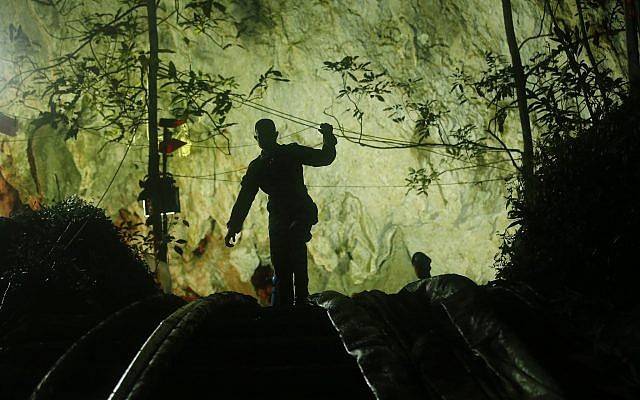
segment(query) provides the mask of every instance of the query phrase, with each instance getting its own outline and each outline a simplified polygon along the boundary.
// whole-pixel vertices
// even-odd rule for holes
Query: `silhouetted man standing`
[[[271,260],[274,267],[276,280],[274,305],[279,306],[293,305],[295,281],[295,304],[305,304],[308,296],[307,254],[306,244],[311,238],[310,228],[318,222],[318,209],[308,193],[303,178],[303,165],[316,166],[325,166],[331,164],[336,156],[335,146],[337,141],[333,133],[333,127],[329,124],[321,124],[319,131],[323,134],[323,145],[321,149],[315,149],[294,143],[283,145],[277,143],[278,132],[273,121],[269,119],[261,119],[256,123],[254,136],[262,150],[261,154],[251,162],[241,184],[241,189],[227,224],[228,232],[225,238],[226,245],[230,247],[234,245],[236,235],[241,229],[258,189],[268,194],[269,229]]]

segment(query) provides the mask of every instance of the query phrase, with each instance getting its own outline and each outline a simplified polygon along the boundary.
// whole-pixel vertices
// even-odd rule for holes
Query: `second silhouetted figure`
[[[261,154],[249,164],[247,171],[241,182],[241,189],[227,224],[228,232],[225,238],[226,246],[232,246],[236,235],[240,230],[259,188],[268,195],[269,229],[271,259],[275,272],[276,283],[274,305],[279,306],[293,305],[295,285],[295,304],[305,304],[308,296],[307,254],[306,244],[311,238],[310,228],[318,222],[318,209],[308,193],[304,182],[302,165],[319,167],[331,164],[336,156],[335,146],[337,141],[333,133],[333,127],[329,124],[322,124],[319,130],[323,136],[323,145],[321,149],[315,149],[294,143],[283,145],[277,143],[278,132],[273,121],[269,119],[261,119],[256,123],[254,136],[262,150]]]

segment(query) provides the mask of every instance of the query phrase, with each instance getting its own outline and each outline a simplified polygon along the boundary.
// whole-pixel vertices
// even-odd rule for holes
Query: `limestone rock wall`
[[[190,60],[196,69],[236,76],[242,88],[251,88],[256,76],[272,65],[283,72],[292,82],[271,85],[262,103],[317,122],[333,122],[323,111],[335,114],[351,130],[357,127],[346,106],[335,99],[339,84],[338,77],[322,69],[324,61],[355,55],[372,60],[376,68],[388,70],[394,78],[422,78],[424,95],[443,98],[453,109],[449,122],[484,124],[489,115],[458,108],[450,94],[451,74],[461,66],[472,72],[482,69],[485,51],[507,54],[499,2],[435,0],[348,1],[238,0],[229,9],[243,21],[238,46],[221,51],[201,36],[194,36],[187,47],[176,32],[161,31],[161,47],[178,49],[178,53],[170,56],[181,66]],[[503,181],[474,185],[452,183],[499,177],[513,172],[506,163],[504,169],[462,170],[443,176],[442,185],[432,187],[428,198],[410,193],[403,186],[409,167],[437,168],[442,158],[421,150],[373,150],[340,139],[337,160],[329,167],[304,170],[310,193],[320,208],[320,223],[314,228],[309,250],[311,291],[336,290],[347,293],[373,288],[395,291],[414,278],[409,259],[414,251],[424,251],[433,258],[433,273],[459,273],[481,283],[493,278],[492,262],[507,222],[504,201],[506,193]],[[171,270],[175,292],[181,294],[188,288],[202,295],[227,289],[253,293],[249,280],[259,261],[269,261],[265,194],[258,194],[238,245],[230,250],[224,246],[225,225],[238,189],[243,169],[260,151],[252,139],[253,122],[269,115],[240,106],[232,111],[231,155],[193,143],[171,160],[170,167],[178,175],[210,175],[205,179],[178,178],[182,199],[183,217],[190,225],[176,224],[172,234],[188,241],[184,255],[171,254]],[[41,128],[27,140],[24,130],[16,139],[0,136],[0,200],[17,191],[20,203],[48,202],[74,193],[95,201],[101,196],[127,147],[122,143],[107,143],[97,135],[81,132],[78,139],[66,141],[49,128]],[[136,201],[138,180],[145,176],[147,151],[143,132],[136,140],[102,205],[117,219],[143,213]],[[57,17],[42,14],[39,8],[22,0],[7,0],[0,5],[0,23],[4,31],[9,23],[20,24],[53,55],[59,45],[44,33],[43,25],[55,30]],[[400,129],[388,119],[380,104],[366,103],[364,130],[372,134],[411,140],[411,129]],[[295,141],[313,146],[321,141],[320,134],[310,129],[291,135],[305,127],[273,116],[284,143]],[[520,35],[535,33],[535,20],[542,14],[537,2],[514,1],[516,21]],[[0,63],[0,74],[9,77],[8,64]],[[508,121],[507,129],[517,130],[517,124]]]

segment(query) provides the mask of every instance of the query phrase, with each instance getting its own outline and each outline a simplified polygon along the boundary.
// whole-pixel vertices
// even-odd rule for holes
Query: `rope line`
[[[352,130],[339,127],[342,134],[337,136],[341,137],[352,143],[378,149],[396,149],[419,148],[426,150],[433,147],[444,148],[451,146],[450,144],[442,143],[424,143],[367,134],[362,132]],[[318,128],[320,124],[316,122],[256,102],[245,98],[241,95],[232,93],[227,93],[232,97],[237,98],[241,106],[246,106],[284,119],[304,126],[308,128]],[[255,144],[248,143],[231,146],[208,146],[192,144],[193,147],[215,148],[224,149],[229,148],[250,146]],[[482,146],[487,151],[495,152],[512,151],[520,151],[517,149],[509,149],[497,148],[489,146]],[[462,161],[455,156],[441,153],[434,153],[441,156],[453,158]],[[381,146],[366,144],[362,144],[362,141],[382,144],[388,146]],[[30,139],[12,139],[5,142],[15,142],[26,141]],[[13,115],[4,114],[17,119],[27,119]],[[357,136],[349,136],[344,133],[349,133]],[[202,141],[194,141],[194,143],[198,143]],[[133,145],[136,146],[145,146],[143,145]]]
[[[131,147],[131,145],[137,134],[137,131],[135,131],[131,138],[125,151],[118,165],[107,186],[97,203],[96,202],[95,207],[99,207],[102,202],[110,190],[116,178],[119,173]],[[83,223],[80,227],[65,246],[64,249],[65,250],[70,246],[87,225],[89,219],[87,217],[83,222]]]
[[[336,135],[345,139],[349,142],[363,146],[381,150],[390,149],[408,149],[413,148],[420,151],[425,151],[445,158],[449,158],[463,163],[469,165],[473,164],[473,161],[463,159],[454,155],[436,151],[431,147],[436,147],[445,148],[450,145],[437,143],[422,143],[371,135],[353,131],[339,127],[342,134]],[[243,105],[281,118],[297,124],[303,125],[305,128],[282,137],[283,138],[289,137],[302,132],[308,129],[316,128],[321,124],[244,98],[241,95],[231,94],[231,96],[238,98],[241,106]],[[220,149],[224,150],[232,148],[237,148],[254,146],[258,143],[246,143],[224,146],[201,145],[193,143],[189,145],[194,148],[205,148]],[[137,147],[148,147],[148,144],[131,144],[128,146]],[[8,142],[26,141],[30,139],[16,139],[14,140],[5,140]],[[86,131],[91,134],[107,140],[97,133]],[[504,151],[504,149],[487,149],[487,151]],[[345,132],[356,134],[357,137],[345,135]],[[109,142],[123,145],[125,144],[117,141],[109,141]],[[361,143],[366,142],[381,144],[380,145],[366,144]],[[512,162],[508,158],[503,162]],[[215,138],[214,135],[204,140]],[[57,135],[41,136],[44,137],[51,137]],[[495,167],[489,167],[491,168],[502,169]],[[509,149],[516,151],[518,149]]]
[[[245,167],[234,170],[232,170],[215,173],[202,175],[178,175],[174,174],[172,175],[178,177],[193,178],[203,178],[217,176],[224,175],[237,172],[243,171],[248,169],[248,167]]]
[[[329,185],[314,185],[313,184],[304,186],[315,188],[408,188],[408,185]],[[435,186],[447,186],[471,184],[478,184],[501,181],[507,181],[513,177],[511,176],[505,176],[503,177],[472,181],[447,182],[441,183],[436,182],[429,184]],[[241,183],[241,180],[221,179],[203,176],[181,175],[174,174],[173,176],[176,177],[191,179],[213,181],[235,183]]]
[[[440,148],[445,148],[452,145],[441,143],[423,143],[372,135],[358,132],[349,129],[339,128],[342,133],[337,137],[341,137],[352,143],[377,149],[402,149],[417,148],[424,151],[428,151],[443,157],[453,158],[459,161],[464,161],[453,155],[433,151],[431,148],[435,147]],[[281,118],[297,124],[304,125],[307,129],[316,128],[321,124],[306,119],[244,98],[240,95],[230,94],[239,99],[240,104]],[[191,147],[222,149],[252,146],[256,144],[253,143],[247,143],[230,146],[216,146],[192,144]],[[8,142],[16,142],[30,140],[28,139],[16,139],[12,140],[5,140]],[[488,148],[487,151],[505,151],[504,149],[492,148]],[[382,144],[382,146],[366,144],[362,144],[363,141],[368,142]],[[144,147],[149,145],[140,144],[133,147]],[[304,129],[286,136],[287,137],[305,130]],[[344,132],[353,134],[358,136],[349,136]],[[87,131],[92,134],[99,136],[99,134]],[[517,151],[517,149],[509,149],[513,151]]]
[[[342,135],[344,137],[348,139],[354,139],[360,142],[362,138],[370,138],[373,142],[377,141],[381,143],[396,143],[400,146],[392,148],[430,147],[447,147],[451,146],[450,144],[440,143],[429,143],[413,142],[404,140],[372,135],[359,132],[347,129],[340,128],[341,131],[357,135],[357,137]],[[243,99],[242,96],[232,94],[232,96],[239,98],[241,104],[246,105],[252,108],[278,116],[296,123],[308,126],[315,127],[319,126],[319,123],[302,118],[297,116],[247,99],[248,100]],[[501,152],[507,150],[507,149],[499,148],[487,147],[486,151],[497,151]],[[509,149],[511,151],[520,151],[517,149]]]
[[[250,142],[227,146],[217,146],[193,144],[199,141],[188,143],[191,147],[198,148],[226,149],[231,148],[236,148],[258,146],[257,142]],[[18,139],[0,139],[0,142],[8,143],[21,142],[26,142],[33,139],[41,139],[59,137],[63,135],[57,134],[52,134],[50,135],[37,135],[30,138]],[[107,138],[100,134],[89,130],[83,130],[83,132],[100,138],[105,141],[111,143],[125,146],[129,146],[129,144]],[[304,128],[278,138],[280,139],[284,139],[301,133],[314,127],[306,127]],[[143,147],[148,148],[149,144],[131,144],[130,147]],[[207,140],[214,138],[214,136],[204,139]]]

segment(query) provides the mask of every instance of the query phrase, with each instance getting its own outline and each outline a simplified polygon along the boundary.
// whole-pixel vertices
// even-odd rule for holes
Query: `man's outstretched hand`
[[[236,238],[237,232],[228,231],[225,237],[225,245],[228,247],[234,247],[235,244],[237,239]]]
[[[331,124],[325,123],[321,123],[319,131],[323,134],[328,133],[332,133],[333,131],[333,127]]]

